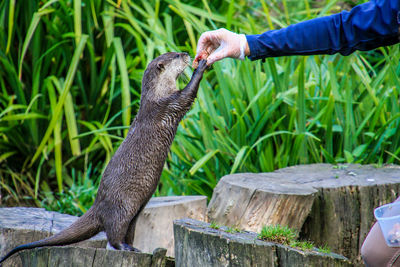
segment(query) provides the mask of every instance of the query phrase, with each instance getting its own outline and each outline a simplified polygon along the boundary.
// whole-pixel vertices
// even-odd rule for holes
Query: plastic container
[[[396,202],[388,204],[379,207],[374,210],[374,215],[378,222],[382,231],[384,237],[388,246],[393,247],[400,247],[400,202]]]

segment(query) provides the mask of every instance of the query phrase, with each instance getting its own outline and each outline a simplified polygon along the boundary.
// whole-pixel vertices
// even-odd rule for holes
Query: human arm
[[[399,42],[400,6],[400,0],[375,0],[356,6],[350,12],[346,11],[333,15],[314,19],[298,23],[279,30],[268,31],[259,35],[248,35],[246,36],[250,50],[249,58],[253,60],[269,57],[293,55],[330,54],[339,53],[343,55],[348,55],[356,50],[371,50],[381,46],[388,46]]]

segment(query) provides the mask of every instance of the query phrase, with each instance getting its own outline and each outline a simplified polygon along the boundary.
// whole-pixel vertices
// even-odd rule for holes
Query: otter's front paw
[[[200,60],[197,68],[196,71],[199,71],[204,72],[207,68],[208,67],[207,64],[207,60],[202,60],[204,59]]]

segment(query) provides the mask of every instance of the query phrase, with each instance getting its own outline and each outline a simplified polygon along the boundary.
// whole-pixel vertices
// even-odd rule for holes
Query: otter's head
[[[190,63],[190,56],[186,53],[182,53],[170,52],[161,55],[149,63],[145,71],[142,81],[142,98],[145,94],[149,99],[149,97],[157,99],[167,97],[177,90],[176,81],[178,77]]]

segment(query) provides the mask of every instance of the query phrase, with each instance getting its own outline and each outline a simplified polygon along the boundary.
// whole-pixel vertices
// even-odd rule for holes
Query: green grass
[[[258,238],[265,241],[278,243],[292,247],[298,249],[305,251],[310,251],[316,249],[316,251],[323,253],[330,253],[331,251],[329,247],[325,245],[325,246],[318,248],[314,248],[314,244],[308,241],[303,241],[297,240],[298,233],[291,229],[286,226],[276,225],[271,225],[269,226],[263,226],[260,233],[258,234]]]
[[[225,232],[234,234],[235,233],[239,233],[243,231],[237,227],[227,226],[222,226],[218,224],[214,221],[212,221],[211,223],[210,221],[209,227],[213,229],[225,231]]]
[[[325,245],[322,247],[317,248],[317,249],[319,252],[328,254],[332,252],[330,248],[326,245]]]
[[[237,227],[227,227],[227,229],[225,231],[229,233],[239,233],[242,231]]]
[[[221,228],[222,227],[215,222],[213,221],[211,222],[209,227],[213,229],[216,229],[217,230]]]
[[[291,229],[286,226],[277,225],[273,225],[271,226],[263,226],[260,233],[259,232],[258,238],[267,241],[279,243],[286,245],[289,245],[295,242],[297,235],[297,233]]]
[[[8,0],[0,2],[0,185],[3,204],[25,203],[63,210],[62,204],[51,204],[67,199],[74,208],[68,213],[80,213],[91,205],[91,198],[79,199],[78,194],[87,186],[93,195],[104,168],[123,139],[138,108],[142,74],[148,63],[157,56],[168,51],[185,51],[194,56],[196,42],[202,31],[223,27],[238,32],[251,34],[282,27],[307,19],[339,12],[339,6],[349,7],[349,2],[329,1],[263,1],[255,2],[223,0],[216,1],[172,0],[131,1],[125,0],[94,1],[82,0],[21,1]],[[211,196],[214,187],[223,175],[239,172],[265,172],[296,164],[318,162],[375,164],[400,163],[400,117],[399,113],[400,63],[399,45],[368,52],[358,52],[346,57],[339,55],[271,58],[263,62],[237,61],[229,59],[217,63],[205,74],[195,104],[180,125],[157,190],[156,195],[177,195],[200,194]],[[181,88],[186,82],[179,81]]]

